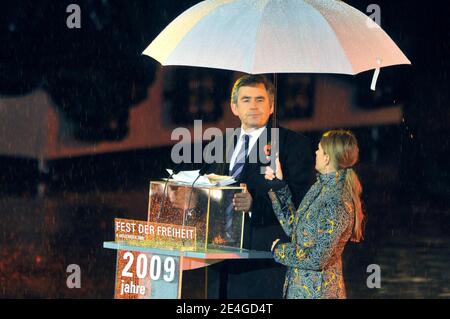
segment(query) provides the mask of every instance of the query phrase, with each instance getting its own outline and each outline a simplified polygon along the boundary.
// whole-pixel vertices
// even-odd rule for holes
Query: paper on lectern
[[[213,174],[199,176],[200,170],[192,170],[190,171],[182,171],[172,176],[173,180],[179,183],[191,185],[195,182],[195,186],[225,186],[230,185],[236,183],[233,177],[229,176],[224,176]],[[174,170],[166,169],[169,174],[172,174]]]

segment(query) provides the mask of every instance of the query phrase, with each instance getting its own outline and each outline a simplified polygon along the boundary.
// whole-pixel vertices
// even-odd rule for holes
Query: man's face
[[[273,104],[271,105],[268,93],[265,88],[264,84],[256,84],[253,86],[242,86],[239,90],[237,100],[237,104],[231,103],[231,107],[233,114],[239,117],[241,121],[243,129],[247,131],[260,128],[266,125],[270,116],[273,112]]]

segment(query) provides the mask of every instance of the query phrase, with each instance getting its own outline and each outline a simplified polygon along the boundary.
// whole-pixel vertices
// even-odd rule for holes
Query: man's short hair
[[[231,101],[233,104],[237,104],[238,95],[239,93],[239,89],[244,86],[248,86],[253,87],[259,84],[264,84],[266,90],[268,94],[270,101],[271,106],[274,102],[274,98],[275,90],[274,86],[265,76],[261,75],[244,75],[237,80],[234,85],[232,90],[231,97]]]

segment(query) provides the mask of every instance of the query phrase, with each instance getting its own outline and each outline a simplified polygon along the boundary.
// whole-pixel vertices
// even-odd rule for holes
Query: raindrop
[[[17,29],[15,24],[14,23],[10,23],[8,27],[8,30],[11,32],[15,32]]]

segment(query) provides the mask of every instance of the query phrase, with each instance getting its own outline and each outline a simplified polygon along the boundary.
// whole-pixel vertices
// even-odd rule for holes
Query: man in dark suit
[[[273,144],[270,118],[274,110],[274,87],[264,76],[256,75],[247,75],[238,79],[233,88],[231,99],[231,109],[234,115],[239,117],[242,127],[236,132],[234,142],[227,141],[225,158],[221,163],[215,162],[203,168],[205,172],[233,176],[239,182],[247,185],[248,192],[235,194],[234,201],[235,210],[239,212],[247,210],[244,243],[244,248],[269,251],[273,240],[277,238],[286,238],[284,233],[274,213],[268,195],[269,187],[264,177],[264,168],[271,163],[267,158],[268,145]],[[285,272],[285,268],[270,260],[251,260],[247,261],[229,261],[210,267],[212,274],[216,272],[220,273],[222,286],[219,295],[211,297],[228,298],[281,298]],[[288,184],[292,192],[294,204],[298,206],[310,185],[313,159],[308,139],[302,135],[283,128],[278,128],[277,132],[278,154]]]

